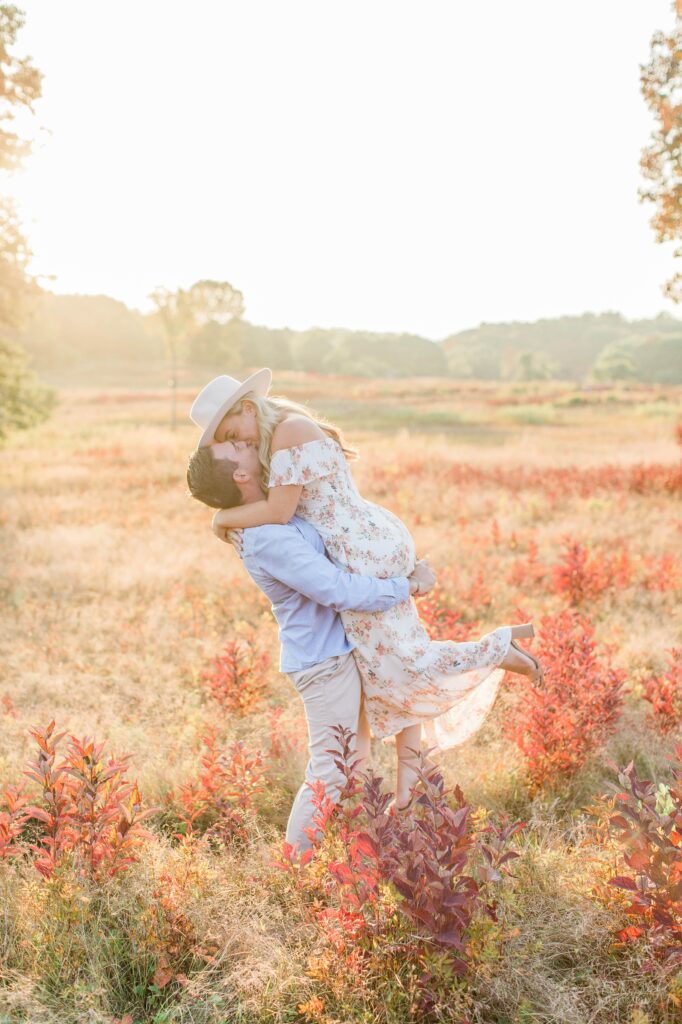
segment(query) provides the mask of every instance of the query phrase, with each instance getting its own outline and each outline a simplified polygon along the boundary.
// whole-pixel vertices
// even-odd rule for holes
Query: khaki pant
[[[330,727],[341,724],[357,735],[361,696],[361,679],[352,653],[331,657],[313,667],[288,675],[304,701],[309,737],[309,759],[305,772],[305,780],[299,789],[292,806],[286,830],[286,841],[298,846],[301,853],[312,845],[303,829],[310,827],[314,810],[309,783],[319,780],[325,783],[327,796],[335,802],[346,780],[334,763],[334,754],[327,752],[328,748],[338,747],[338,743]]]

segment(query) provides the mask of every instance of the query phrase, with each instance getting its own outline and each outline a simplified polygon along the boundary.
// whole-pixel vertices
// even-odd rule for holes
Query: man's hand
[[[410,592],[422,595],[429,592],[434,586],[436,582],[436,575],[428,564],[427,559],[418,560],[412,573],[408,578],[410,582]]]

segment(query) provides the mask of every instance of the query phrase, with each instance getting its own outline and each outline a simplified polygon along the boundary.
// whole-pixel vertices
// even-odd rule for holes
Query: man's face
[[[226,458],[237,464],[238,468],[232,476],[238,484],[245,482],[249,479],[257,480],[260,474],[260,464],[258,456],[258,450],[257,445],[242,441],[225,441],[221,443],[215,443],[211,446],[214,458],[219,459]]]

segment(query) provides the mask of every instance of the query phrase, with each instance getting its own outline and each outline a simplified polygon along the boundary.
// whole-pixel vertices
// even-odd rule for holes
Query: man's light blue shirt
[[[338,612],[343,610],[382,611],[410,598],[408,578],[379,579],[350,573],[336,567],[327,554],[321,537],[312,525],[297,515],[285,525],[271,524],[244,529],[242,559],[250,576],[271,601],[273,612],[278,623],[281,646],[280,671],[288,673],[311,667],[330,657],[350,652],[355,646],[348,641]]]

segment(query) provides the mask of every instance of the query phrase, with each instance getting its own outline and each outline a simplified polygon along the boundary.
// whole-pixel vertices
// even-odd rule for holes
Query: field
[[[278,668],[277,632],[266,600],[252,584],[234,552],[210,533],[211,512],[187,496],[184,473],[197,433],[186,417],[195,387],[179,393],[180,427],[171,432],[166,391],[62,390],[60,407],[42,427],[13,435],[0,454],[2,476],[0,746],[0,1022],[275,1022],[468,1021],[472,1024],[671,1024],[682,1019],[682,860],[682,793],[676,792],[669,759],[682,739],[682,647],[681,388],[585,389],[560,382],[510,385],[442,380],[374,381],[284,373],[275,376],[275,391],[307,403],[342,427],[361,455],[352,470],[362,493],[401,516],[439,576],[438,590],[422,609],[434,637],[472,637],[500,625],[532,618],[541,634],[531,645],[548,667],[550,696],[534,693],[521,677],[509,674],[493,711],[473,740],[441,758],[445,796],[425,782],[428,800],[469,807],[459,841],[472,872],[483,894],[448,924],[446,906],[416,915],[417,894],[390,885],[372,842],[353,846],[351,810],[330,821],[311,868],[287,864],[282,832],[306,762],[305,722],[298,696]],[[500,847],[519,854],[488,878],[478,863],[484,827],[500,828],[517,824]],[[633,814],[614,825],[617,771],[630,763],[659,789],[619,802]],[[392,748],[375,742],[373,767],[389,792],[394,778]],[[62,828],[56,798],[67,790],[81,809]],[[130,759],[103,778],[101,761],[111,755]],[[364,806],[363,835],[377,836],[377,819]],[[440,815],[433,843],[454,843]],[[18,786],[41,815],[22,816]],[[651,881],[611,886],[609,879],[633,875]],[[49,726],[67,734],[52,752]],[[130,830],[111,831],[127,807]],[[86,743],[91,737],[107,744],[100,758]],[[58,768],[68,754],[70,791]]]

